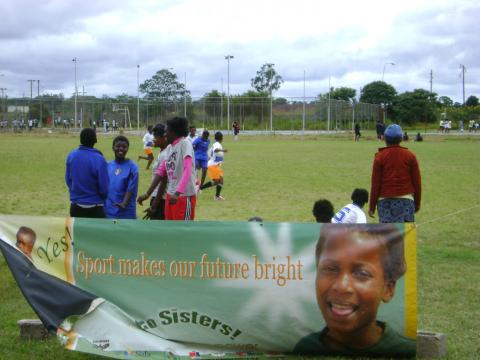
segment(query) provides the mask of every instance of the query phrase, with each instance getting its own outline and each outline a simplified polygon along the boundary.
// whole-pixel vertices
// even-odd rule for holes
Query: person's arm
[[[379,195],[381,183],[381,165],[375,156],[372,170],[371,185],[370,197],[369,208],[368,212],[370,217],[374,216],[377,203]]]
[[[157,187],[159,185],[161,178],[159,175],[155,174],[153,178],[149,187],[145,193],[139,196],[138,195],[137,202],[139,205],[143,205],[143,201],[147,200],[151,195]]]
[[[132,168],[128,178],[127,185],[126,193],[125,194],[122,203],[116,205],[120,207],[120,208],[125,209],[129,203],[134,193],[138,192],[138,185],[139,179],[138,168],[135,164]]]
[[[66,163],[65,180],[66,183],[69,189],[71,189],[72,182],[71,175],[71,170],[70,159],[68,156]]]
[[[182,176],[176,190],[174,195],[169,200],[170,204],[174,204],[176,203],[179,196],[184,193],[190,179],[192,175],[192,157],[188,155],[183,160],[183,167]]]
[[[157,210],[158,207],[166,188],[167,182],[167,177],[166,175],[164,176],[159,176],[160,182],[159,188],[157,194],[149,208],[148,208],[144,211],[145,215],[142,219],[150,219]]]
[[[104,200],[107,198],[108,194],[109,183],[108,168],[107,162],[105,160],[102,155],[100,162],[100,163],[98,171],[98,189],[100,197]]]
[[[412,183],[414,188],[414,192],[415,212],[417,212],[420,210],[421,202],[421,194],[422,190],[421,185],[421,176],[419,168],[418,162],[415,156],[413,156],[413,161],[411,169],[411,173]]]

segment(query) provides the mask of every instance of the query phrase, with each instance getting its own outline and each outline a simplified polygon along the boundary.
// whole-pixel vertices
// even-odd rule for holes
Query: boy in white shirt
[[[352,203],[345,206],[332,218],[332,223],[367,223],[366,216],[362,209],[365,203],[367,203],[369,194],[366,189],[362,189],[356,188],[353,192],[351,196]]]

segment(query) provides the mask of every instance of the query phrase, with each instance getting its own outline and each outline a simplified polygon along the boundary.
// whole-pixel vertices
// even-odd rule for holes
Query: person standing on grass
[[[234,140],[237,141],[238,139],[238,135],[240,131],[240,126],[238,122],[236,121],[234,121],[232,125],[232,127],[234,135]]]
[[[153,165],[153,173],[151,183],[146,192],[137,198],[137,202],[139,205],[143,205],[143,201],[147,200],[151,195],[150,206],[154,203],[157,196],[160,197],[158,205],[155,212],[148,214],[148,209],[144,211],[146,214],[143,219],[160,220],[165,220],[165,194],[164,190],[161,195],[158,192],[159,184],[161,179],[160,176],[156,175],[156,172],[161,163],[166,160],[166,152],[165,150],[168,144],[165,135],[165,126],[162,124],[158,124],[153,128],[154,142],[154,147],[160,147],[160,152],[156,160]]]
[[[136,219],[136,197],[138,189],[139,175],[137,164],[126,158],[129,147],[129,141],[124,135],[118,135],[113,141],[112,149],[115,155],[115,159],[108,163],[108,173],[110,181],[108,196],[105,203],[106,218],[123,219]]]
[[[421,198],[421,177],[418,163],[415,155],[406,148],[399,145],[402,140],[403,132],[400,126],[396,124],[393,124],[388,126],[385,132],[385,141],[387,146],[380,149],[375,155],[372,172],[369,211],[369,215],[373,218],[375,210],[378,206],[379,222],[384,223],[392,223],[415,222],[415,213],[420,210]]]
[[[80,145],[78,149],[71,151],[67,158],[66,163],[65,181],[69,189],[71,205],[70,208],[70,216],[74,217],[95,218],[105,218],[104,203],[108,194],[109,180],[107,168],[107,163],[102,154],[99,150],[94,149],[94,145],[97,141],[96,132],[90,128],[84,128],[80,134]]]
[[[360,127],[360,126],[357,122],[354,127],[355,139],[355,141],[359,141],[361,136]]]
[[[194,220],[195,215],[196,195],[195,186],[196,180],[194,164],[194,154],[192,144],[186,138],[188,134],[188,122],[186,118],[180,117],[175,117],[167,120],[166,137],[169,144],[166,149],[165,159],[160,165],[155,174],[161,178],[158,193],[162,194],[166,187],[165,212],[165,220]],[[156,212],[160,202],[160,196],[157,196],[147,212],[147,217],[151,217],[152,214]]]
[[[196,138],[192,143],[195,154],[195,166],[196,170],[201,170],[201,179],[199,185],[200,187],[204,184],[207,172],[208,166],[208,149],[210,144],[209,135],[209,131],[204,130],[201,137]]]
[[[224,182],[224,173],[221,168],[223,161],[224,157],[224,153],[228,151],[227,149],[223,149],[222,143],[223,141],[223,134],[219,131],[214,134],[215,142],[210,149],[209,152],[208,170],[207,170],[210,181],[200,186],[200,190],[206,189],[215,185],[216,187],[216,194],[214,200],[224,201],[225,199],[221,194]]]
[[[154,138],[152,132],[152,127],[153,129],[152,125],[148,126],[147,131],[143,137],[144,153],[147,156],[139,156],[138,159],[139,162],[142,159],[147,160],[147,163],[146,170],[148,170],[150,166],[154,159],[152,147]]]
[[[332,219],[332,223],[367,223],[366,216],[362,209],[364,205],[368,202],[368,192],[366,189],[362,189],[356,188],[352,193],[351,197],[352,203],[345,206],[339,211],[335,215]]]

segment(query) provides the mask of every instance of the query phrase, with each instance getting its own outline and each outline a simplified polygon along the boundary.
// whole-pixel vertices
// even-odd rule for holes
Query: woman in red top
[[[417,160],[414,154],[406,148],[399,145],[402,139],[403,132],[400,126],[396,124],[392,124],[387,127],[384,134],[385,140],[387,146],[379,149],[375,156],[373,164],[369,209],[369,215],[373,218],[375,210],[378,206],[379,222],[384,223],[392,223],[415,222],[414,215],[420,210],[421,196],[421,179],[420,172]]]

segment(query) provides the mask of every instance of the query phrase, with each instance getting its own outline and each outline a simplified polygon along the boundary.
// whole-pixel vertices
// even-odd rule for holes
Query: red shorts
[[[169,204],[169,200],[172,196],[166,193],[165,208],[165,220],[194,220],[195,214],[196,196],[182,196],[178,197],[176,204]]]

